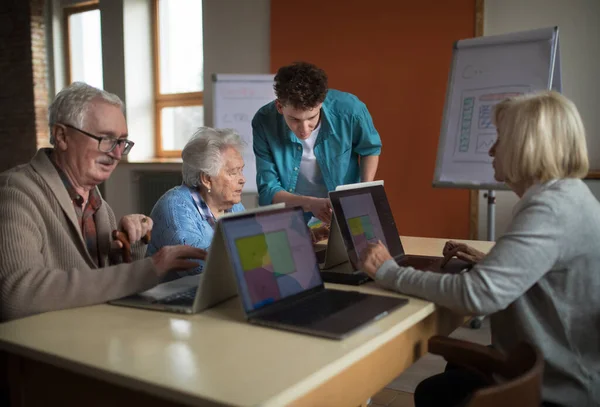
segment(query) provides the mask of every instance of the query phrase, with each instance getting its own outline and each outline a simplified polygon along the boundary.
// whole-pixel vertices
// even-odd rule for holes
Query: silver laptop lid
[[[232,267],[232,263],[229,258],[222,225],[225,220],[276,209],[284,208],[286,204],[280,203],[256,208],[234,213],[229,213],[220,217],[216,225],[212,243],[208,250],[208,256],[204,270],[199,279],[198,288],[193,307],[193,312],[199,312],[212,307],[238,294],[237,285]]]
[[[404,252],[388,200],[383,185],[373,185],[364,187],[330,192],[329,195],[333,209],[348,256],[354,268],[358,269],[359,256],[369,243],[375,243],[380,239],[394,258],[400,257]]]
[[[295,295],[323,286],[309,232],[304,220],[302,208],[295,207],[243,215],[222,220],[221,226],[225,244],[238,287],[238,291],[243,308],[247,314]]]
[[[371,186],[384,185],[384,181],[382,180],[377,180],[373,181],[356,183],[349,184],[339,185],[335,188],[335,191],[340,191],[344,190],[362,188]]]

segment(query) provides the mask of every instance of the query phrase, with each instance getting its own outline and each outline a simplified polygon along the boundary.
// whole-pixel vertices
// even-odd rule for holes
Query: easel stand
[[[488,204],[487,207],[487,241],[495,241],[495,210],[496,198],[494,190],[488,190],[484,195],[487,199]],[[475,329],[479,329],[485,316],[477,316],[472,318],[469,322],[470,328]]]
[[[495,241],[495,208],[496,198],[494,190],[488,190],[484,197],[486,197],[488,202],[487,223],[487,241]]]

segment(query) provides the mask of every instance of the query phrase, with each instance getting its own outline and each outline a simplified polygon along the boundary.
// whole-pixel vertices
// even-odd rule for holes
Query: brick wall
[[[34,102],[36,126],[36,139],[38,148],[49,146],[48,111],[49,102],[48,87],[48,78],[46,46],[44,19],[43,13],[45,0],[30,0],[30,23],[31,37]]]
[[[0,5],[0,171],[7,169],[30,160],[38,146],[38,141],[47,140],[46,110],[47,106],[46,59],[44,39],[43,8],[44,0],[23,1],[19,0],[1,0]]]

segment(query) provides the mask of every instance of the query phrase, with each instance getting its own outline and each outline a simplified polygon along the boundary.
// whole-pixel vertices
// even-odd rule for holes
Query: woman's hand
[[[312,241],[313,243],[317,243],[323,240],[328,239],[330,231],[330,229],[329,225],[323,225],[316,228],[309,228],[311,235]]]
[[[485,254],[463,243],[452,241],[447,241],[443,249],[443,253],[444,259],[441,266],[444,267],[447,263],[452,257],[456,257],[461,260],[474,264],[478,262],[484,258]]]
[[[368,274],[373,280],[377,271],[385,261],[393,259],[388,250],[386,246],[379,240],[377,244],[369,243],[367,248],[363,250],[360,256],[360,266],[361,270]]]

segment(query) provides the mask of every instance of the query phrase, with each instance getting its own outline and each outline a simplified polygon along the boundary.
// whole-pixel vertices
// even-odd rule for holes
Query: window
[[[101,37],[100,12],[97,1],[82,3],[64,8],[65,46],[65,53],[66,61],[65,68],[66,82],[70,84],[75,81],[83,81],[94,87],[103,88],[102,50]]]
[[[202,0],[154,0],[155,19],[154,24],[155,86],[155,102],[156,156],[161,157],[179,157],[182,149],[196,129],[204,125],[203,92],[204,88],[202,20]]]

